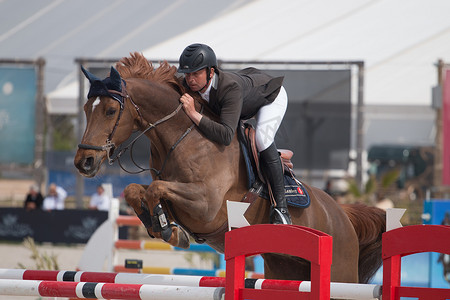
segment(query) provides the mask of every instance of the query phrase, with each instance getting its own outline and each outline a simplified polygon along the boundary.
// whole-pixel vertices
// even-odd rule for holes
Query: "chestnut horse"
[[[95,176],[104,160],[113,161],[114,152],[135,130],[140,131],[151,141],[151,154],[150,163],[153,179],[150,185],[129,184],[124,191],[125,198],[143,222],[150,236],[163,239],[175,247],[189,247],[188,234],[220,251],[224,251],[224,234],[227,229],[227,219],[226,200],[241,201],[248,190],[245,162],[236,135],[229,146],[220,145],[205,138],[181,108],[179,99],[184,90],[181,79],[176,76],[176,68],[164,62],[156,70],[140,53],[133,53],[130,57],[121,59],[111,71],[110,76],[102,81],[83,69],[92,86],[84,108],[87,120],[86,128],[74,160],[75,165],[81,174],[87,177]],[[331,279],[337,282],[367,282],[381,265],[381,235],[385,228],[385,212],[362,204],[342,206],[322,190],[304,184],[311,198],[311,205],[304,209],[289,207],[293,223],[322,231],[333,236],[333,249]],[[310,271],[308,262],[300,259],[274,254],[263,254],[266,278],[298,280],[308,280]],[[245,216],[251,224],[268,223],[269,201],[259,197],[250,207]],[[217,119],[199,99],[195,108],[209,118]]]

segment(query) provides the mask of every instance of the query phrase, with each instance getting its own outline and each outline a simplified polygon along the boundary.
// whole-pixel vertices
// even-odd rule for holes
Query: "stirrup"
[[[280,208],[272,207],[270,215],[270,223],[273,224],[282,224],[291,225],[292,223],[290,215],[287,209],[288,208]]]

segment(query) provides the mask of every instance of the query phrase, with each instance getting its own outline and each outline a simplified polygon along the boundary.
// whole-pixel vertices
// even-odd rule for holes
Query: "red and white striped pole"
[[[0,269],[0,279],[34,280],[58,281],[77,282],[95,282],[125,284],[140,284],[170,286],[209,287],[225,287],[225,277],[219,277],[176,275],[143,274],[125,273],[96,272],[74,271],[56,271],[34,270],[6,269]],[[339,299],[379,299],[381,296],[381,286],[373,284],[332,283],[330,286],[330,294],[332,298]],[[285,290],[310,292],[310,281],[304,281],[272,280],[268,279],[245,279],[245,288]]]
[[[221,287],[214,288],[210,287],[167,286],[130,284],[104,283],[80,282],[38,281],[34,280],[0,279],[0,295],[25,296],[56,297],[84,298],[107,299],[132,299],[136,300],[140,299],[163,300],[219,300],[223,299],[225,289]]]

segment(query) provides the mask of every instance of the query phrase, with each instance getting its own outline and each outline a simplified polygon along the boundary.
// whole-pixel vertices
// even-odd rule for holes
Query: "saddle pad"
[[[303,208],[307,208],[310,204],[310,199],[309,195],[304,187],[301,182],[292,177],[291,178],[291,174],[284,174],[285,192],[285,196],[287,200],[288,205]]]
[[[309,195],[303,185],[289,173],[286,172],[284,175],[285,195],[287,202],[288,206],[292,206],[302,208],[307,208],[310,204],[310,199]],[[260,196],[265,199],[269,199],[269,193],[266,185],[264,185],[260,193]]]

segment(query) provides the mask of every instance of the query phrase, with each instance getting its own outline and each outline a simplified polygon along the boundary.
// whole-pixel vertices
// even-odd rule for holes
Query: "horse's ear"
[[[122,84],[122,80],[120,75],[118,71],[113,67],[111,65],[110,78],[112,85],[113,83],[114,89],[114,90],[121,91]]]
[[[94,75],[88,71],[81,65],[81,69],[84,74],[89,81],[91,83],[95,81],[102,81]]]

